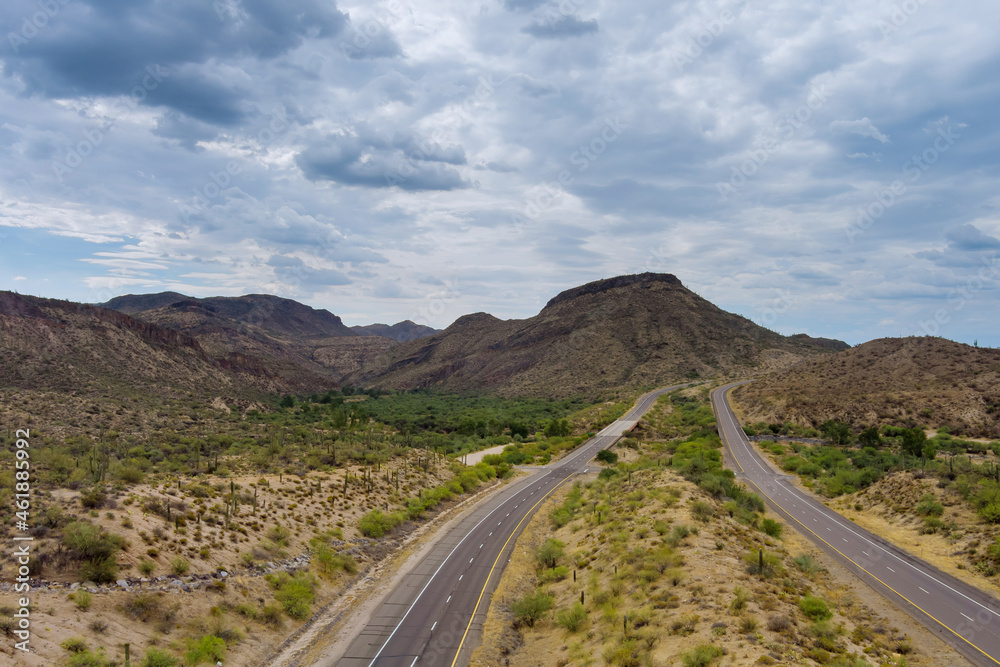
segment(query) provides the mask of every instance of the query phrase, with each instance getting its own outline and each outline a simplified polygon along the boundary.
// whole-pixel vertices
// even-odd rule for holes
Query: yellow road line
[[[535,509],[540,504],[550,497],[558,488],[572,477],[573,473],[566,477],[537,501],[525,514],[515,527],[500,551],[491,569],[478,599],[452,663],[451,667],[455,666],[474,619],[494,571],[510,541],[517,532],[521,524]]]
[[[1000,662],[976,645],[904,595],[899,592],[868,570],[846,555],[789,513],[783,506],[766,493],[753,481],[747,478],[748,482],[752,484],[759,492],[776,506],[789,518],[796,522],[803,528],[854,565],[901,598],[962,640],[998,665]],[[735,461],[736,459],[731,444],[726,436],[723,429],[723,437]]]

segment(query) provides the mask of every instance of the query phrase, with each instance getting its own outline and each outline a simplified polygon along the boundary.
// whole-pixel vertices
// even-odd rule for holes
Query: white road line
[[[412,662],[411,663],[410,667],[413,667],[416,663],[419,658],[419,656],[415,656]]]
[[[470,558],[469,564],[470,563],[472,563],[474,559],[475,558]]]
[[[928,591],[922,587],[918,586],[919,589],[926,594],[930,595],[929,591]]]
[[[891,567],[886,566],[887,569],[891,572],[895,573],[895,569],[894,571]]]
[[[437,623],[437,621],[435,621],[432,626],[431,631],[432,633],[436,627]]]
[[[967,615],[961,612],[960,613],[961,615],[970,621],[974,623],[975,623],[974,619],[973,619]]]
[[[446,601],[446,604],[450,602],[452,596],[450,595],[449,595]]]

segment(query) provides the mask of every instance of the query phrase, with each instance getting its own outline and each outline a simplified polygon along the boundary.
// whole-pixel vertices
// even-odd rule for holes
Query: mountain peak
[[[656,282],[660,282],[683,287],[681,281],[675,276],[671,274],[645,272],[647,273],[624,275],[596,281],[563,291],[548,302],[544,308],[548,308],[562,302],[577,298],[584,295],[596,294],[610,290],[638,284],[646,285]]]

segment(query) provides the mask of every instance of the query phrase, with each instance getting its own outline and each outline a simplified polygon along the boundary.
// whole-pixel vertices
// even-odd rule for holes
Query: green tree
[[[922,456],[924,448],[927,442],[927,438],[925,433],[921,427],[914,427],[909,429],[904,430],[902,434],[902,451],[913,456],[918,457]]]
[[[842,445],[848,444],[851,439],[851,430],[849,426],[842,422],[834,420],[829,420],[820,425],[820,430],[828,439],[832,440],[835,444]]]
[[[858,439],[862,447],[871,447],[876,448],[881,446],[882,442],[881,437],[877,428],[873,426],[861,432]]]
[[[549,568],[555,567],[560,559],[564,557],[565,553],[563,548],[565,544],[560,541],[555,539],[549,538],[539,548],[536,554],[537,559],[542,566]]]
[[[601,462],[606,464],[613,465],[618,462],[618,457],[617,453],[607,449],[605,449],[598,452],[596,459]]]

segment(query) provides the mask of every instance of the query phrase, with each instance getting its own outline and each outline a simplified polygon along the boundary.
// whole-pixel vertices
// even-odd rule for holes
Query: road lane
[[[712,405],[724,444],[726,462],[739,476],[757,489],[772,508],[787,518],[793,526],[885,598],[901,607],[976,664],[994,666],[1000,665],[1000,601],[936,568],[856,525],[793,485],[788,476],[774,469],[749,442],[728,404],[727,392],[746,382],[738,382],[721,387],[712,392]]]
[[[557,489],[586,468],[598,451],[611,446],[635,425],[663,393],[689,385],[685,384],[660,389],[643,395],[632,409],[561,459],[532,472],[528,477],[516,481],[474,510],[442,538],[432,551],[390,594],[374,613],[371,620],[353,641],[337,664],[346,667],[411,667],[417,664],[439,666],[465,665],[481,631],[490,599],[518,535],[537,507]]]

